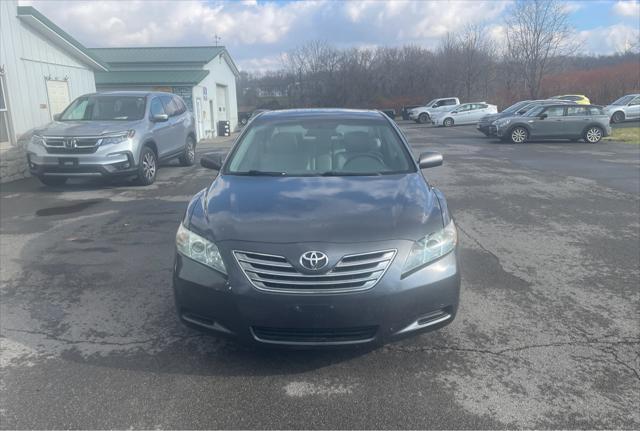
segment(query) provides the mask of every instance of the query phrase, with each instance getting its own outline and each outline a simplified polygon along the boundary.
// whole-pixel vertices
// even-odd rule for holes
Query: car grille
[[[44,137],[46,148],[48,153],[57,154],[83,154],[92,153],[96,151],[99,145],[100,139],[99,137]],[[67,148],[64,142],[72,139],[75,139],[75,148]]]
[[[254,336],[259,341],[277,343],[350,343],[365,342],[370,341],[375,338],[378,328],[374,326],[346,328],[282,328],[260,327],[255,326],[251,328]]]
[[[330,271],[319,274],[304,274],[300,272],[285,258],[280,256],[240,251],[234,251],[234,256],[246,276],[257,289],[276,292],[301,293],[339,293],[366,290],[374,287],[386,271],[396,254],[396,250],[385,250],[344,256]]]

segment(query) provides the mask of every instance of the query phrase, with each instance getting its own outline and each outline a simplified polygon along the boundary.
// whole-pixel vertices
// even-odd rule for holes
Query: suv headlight
[[[403,275],[416,269],[426,265],[454,250],[457,243],[457,230],[452,219],[443,229],[428,235],[415,242],[405,262],[402,272]]]
[[[45,147],[45,141],[43,137],[38,135],[35,135],[34,133],[30,139],[30,143],[35,145],[39,145],[43,147]]]
[[[113,134],[103,137],[100,141],[100,145],[118,144],[123,142],[130,138],[132,138],[135,134],[135,130],[130,130],[121,133]]]
[[[506,125],[511,122],[511,119],[506,118],[504,119],[499,119],[493,122],[493,126],[494,125],[497,127],[502,127],[505,125]]]
[[[181,223],[176,235],[176,244],[178,252],[184,256],[198,262],[222,273],[227,274],[226,268],[222,259],[218,248],[214,243],[196,234],[189,230]]]

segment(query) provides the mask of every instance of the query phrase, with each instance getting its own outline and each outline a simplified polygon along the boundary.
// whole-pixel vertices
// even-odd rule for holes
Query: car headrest
[[[270,152],[278,154],[291,154],[296,153],[298,149],[297,138],[296,134],[291,132],[280,132],[272,136],[269,143],[268,148]]]
[[[363,153],[374,150],[374,146],[372,141],[368,133],[361,131],[355,131],[351,132],[345,133],[344,138],[344,142],[346,151],[351,152],[359,153]]]

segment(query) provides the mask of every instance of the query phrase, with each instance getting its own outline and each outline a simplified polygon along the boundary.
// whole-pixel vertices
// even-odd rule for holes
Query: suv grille
[[[330,271],[320,274],[304,274],[300,272],[285,258],[280,256],[240,251],[234,251],[234,256],[246,276],[257,289],[276,292],[301,293],[338,293],[367,290],[373,287],[384,274],[395,256],[397,250],[387,250],[344,256]]]
[[[378,328],[375,326],[348,328],[281,328],[259,327],[251,327],[254,337],[259,341],[277,343],[350,343],[370,341],[375,338]]]
[[[92,153],[96,151],[99,145],[100,139],[99,137],[44,137],[46,148],[48,153],[59,154],[83,154]],[[74,141],[75,147],[69,147],[65,145],[66,141],[69,141],[73,139]]]

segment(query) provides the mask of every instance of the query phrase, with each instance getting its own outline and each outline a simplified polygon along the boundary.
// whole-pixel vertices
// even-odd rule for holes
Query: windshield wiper
[[[233,173],[237,175],[258,176],[286,176],[287,174],[286,172],[268,171],[252,170],[250,170],[245,172],[241,172]]]
[[[327,171],[320,174],[318,175],[323,176],[328,176],[326,177],[334,176],[338,177],[339,176],[378,176],[383,175],[379,172],[354,172],[332,171]]]

